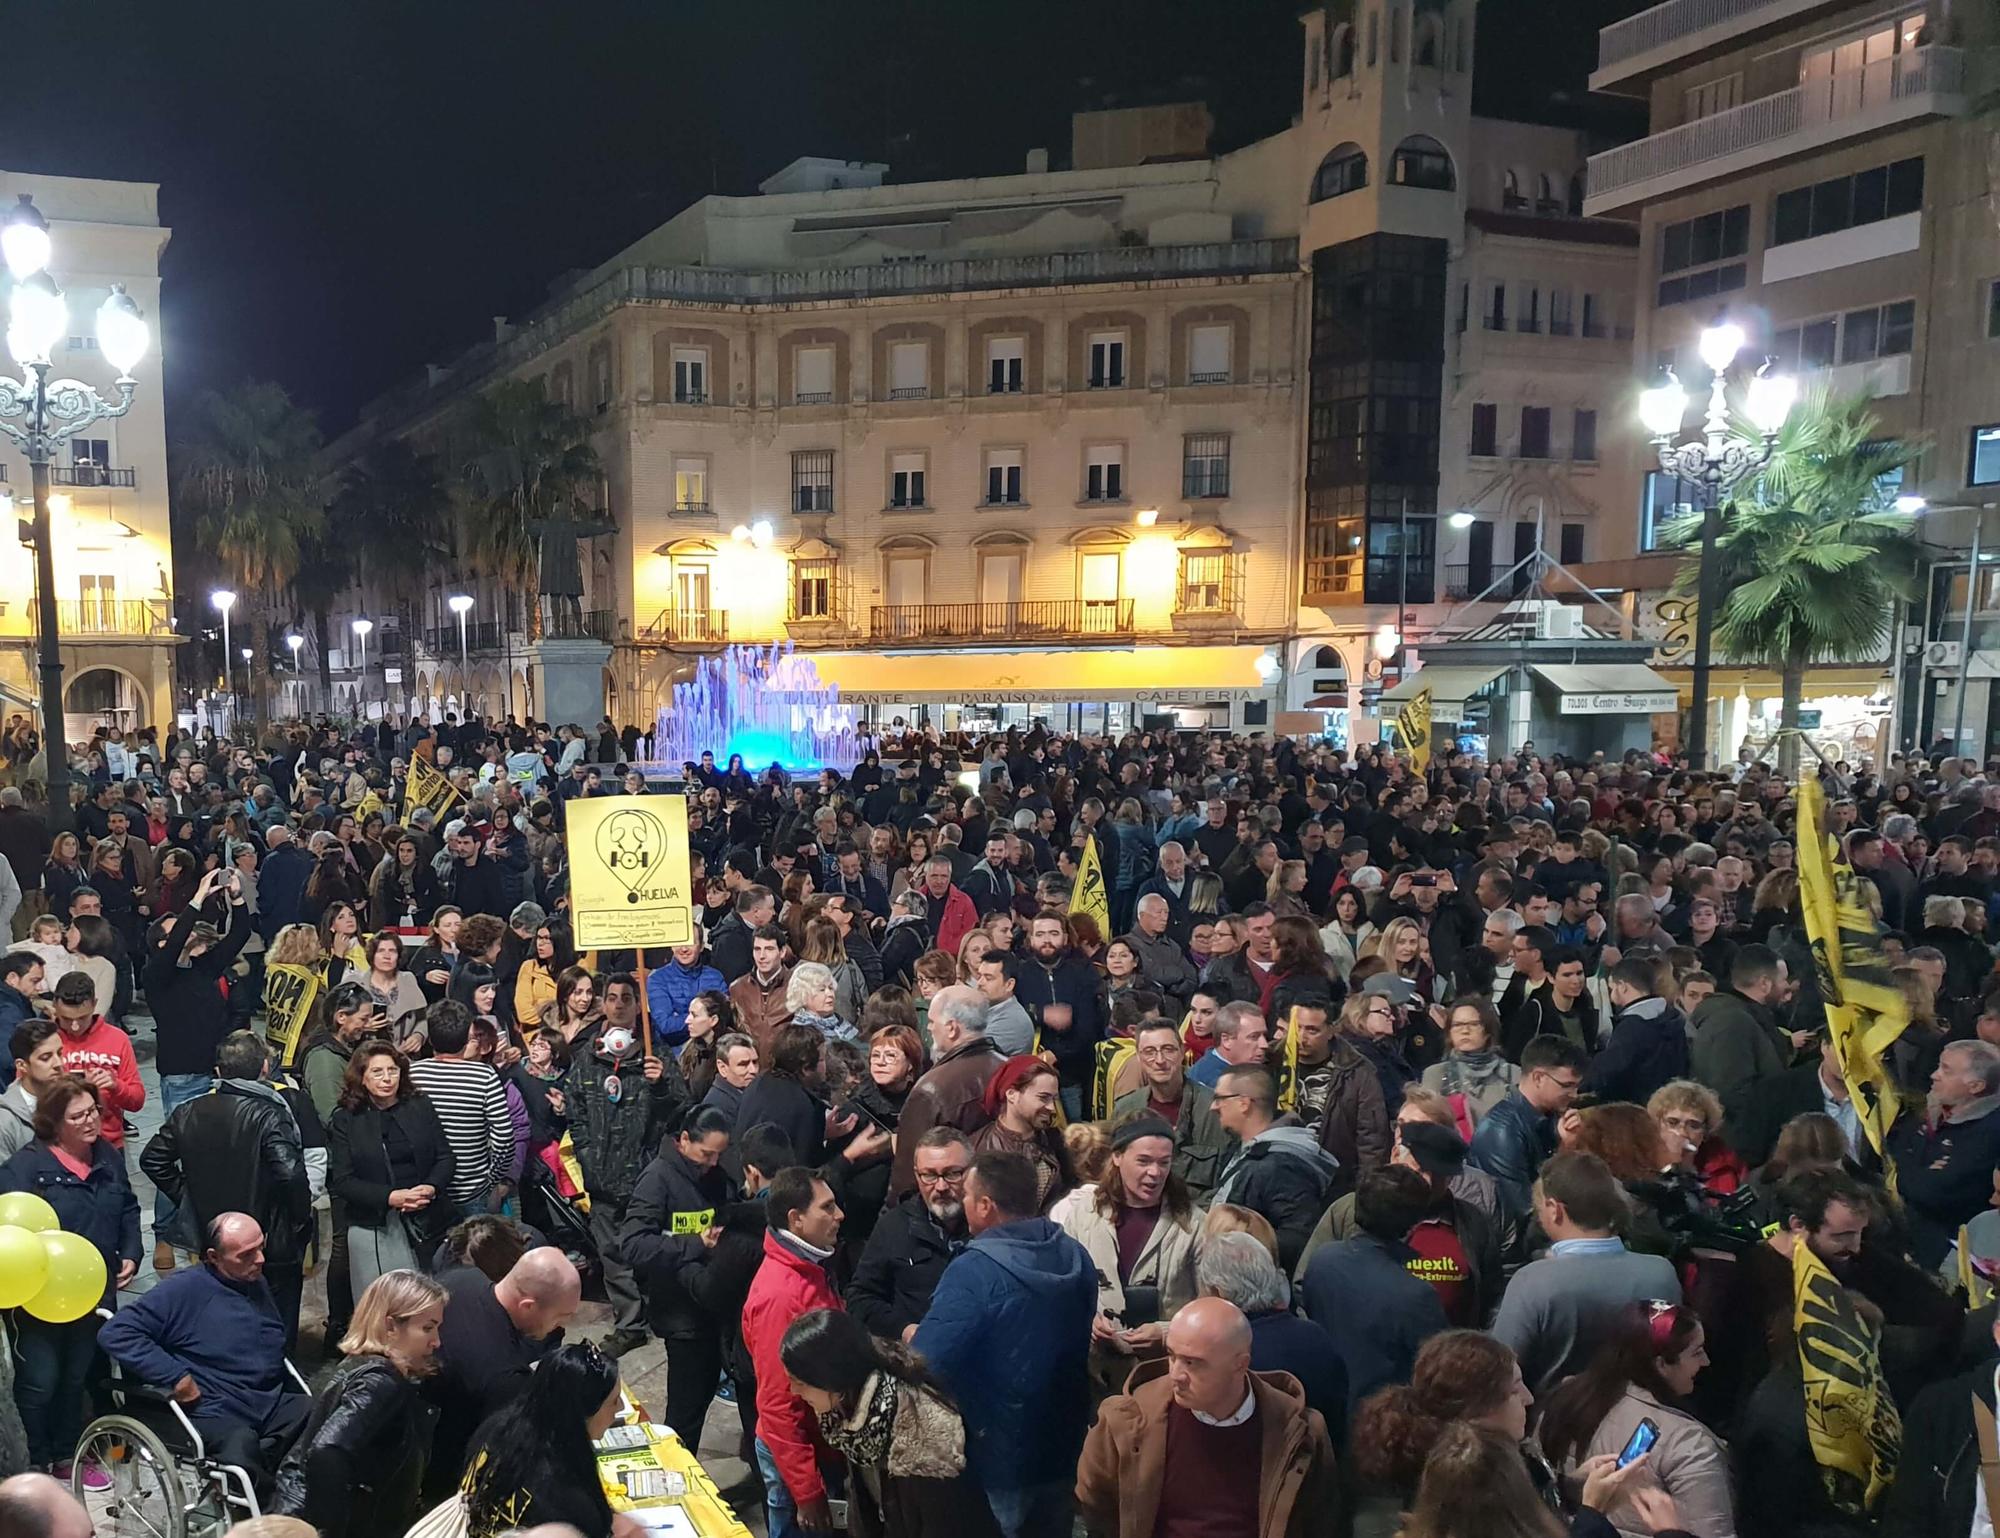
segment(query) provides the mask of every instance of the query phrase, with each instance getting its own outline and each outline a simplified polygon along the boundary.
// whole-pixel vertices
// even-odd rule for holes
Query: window
[[[1521,190],[1520,180],[1517,172],[1511,169],[1503,171],[1502,206],[1504,211],[1521,211],[1526,209],[1527,201]]]
[[[1230,382],[1232,330],[1227,324],[1194,326],[1189,333],[1189,383],[1193,385],[1222,384]]]
[[[1538,173],[1536,180],[1535,212],[1542,217],[1559,217],[1563,212],[1563,202],[1557,193],[1554,179],[1546,173]]]
[[[704,457],[676,457],[674,464],[675,490],[674,503],[676,512],[704,514],[711,510],[708,486],[708,460]]]
[[[2000,338],[2000,280],[1992,280],[1988,285],[1987,326],[1987,337],[1991,339]]]
[[[893,508],[920,508],[926,505],[927,456],[921,452],[893,454],[891,462],[891,477],[889,505]]]
[[[801,451],[792,454],[793,510],[800,513],[829,512],[833,510],[834,451]]]
[[[928,380],[929,345],[922,341],[895,342],[889,349],[890,379],[889,399],[894,400],[927,398],[930,393]]]
[[[1184,437],[1183,496],[1187,498],[1226,498],[1230,491],[1230,436],[1226,434],[1195,434]]]
[[[1558,559],[1561,565],[1570,566],[1581,563],[1584,559],[1584,540],[1585,524],[1578,522],[1566,522],[1560,525]]]
[[[1020,337],[990,338],[987,343],[988,394],[1018,393],[1024,389],[1025,339]]]
[[[80,351],[93,352],[99,350],[99,344],[95,336],[79,335],[73,335],[67,338],[68,348],[72,351]]]
[[[1643,483],[1638,547],[1643,553],[1660,549],[1662,532],[1670,525],[1698,511],[1698,484],[1655,469],[1647,474]]]
[[[1457,310],[1456,327],[1457,333],[1462,335],[1469,328],[1470,300],[1470,283],[1466,282],[1461,284]]]
[[[1663,227],[1657,304],[1661,307],[1702,299],[1744,288],[1748,267],[1742,259],[1748,252],[1749,208],[1747,203]]]
[[[1549,296],[1549,316],[1548,331],[1551,336],[1568,336],[1573,334],[1574,329],[1572,317],[1572,297],[1568,289],[1551,289]]]
[[[117,601],[115,576],[106,574],[83,574],[78,577],[82,629],[86,631],[116,629]]]
[[[1311,191],[1311,202],[1325,201],[1363,188],[1367,185],[1368,165],[1366,153],[1356,144],[1345,143],[1330,151],[1315,173]]]
[[[1414,135],[1401,142],[1394,152],[1391,181],[1396,185],[1434,190],[1452,191],[1456,185],[1452,158],[1441,143],[1425,135]]]
[[[706,349],[676,347],[673,352],[673,400],[680,404],[706,404],[708,397],[707,375],[708,353]]]
[[[1079,574],[1079,596],[1082,601],[1082,628],[1085,633],[1106,633],[1116,631],[1120,592],[1120,556],[1115,552],[1092,552],[1082,555]]]
[[[1805,372],[1832,367],[1837,357],[1838,320],[1832,316],[1783,328],[1773,335],[1773,351],[1783,368],[1792,372]]]
[[[1527,406],[1522,408],[1519,455],[1526,459],[1545,459],[1550,458],[1551,408]]]
[[[611,355],[607,346],[594,349],[591,364],[593,392],[593,402],[597,410],[601,412],[608,409],[612,399],[613,387]]]
[[[1541,329],[1540,302],[1540,291],[1538,286],[1529,285],[1522,300],[1517,322],[1518,331],[1525,333],[1538,333]]]
[[[1737,72],[1689,89],[1685,94],[1685,107],[1683,122],[1691,122],[1736,107],[1741,101],[1742,75]]]
[[[685,563],[677,559],[674,568],[674,593],[677,606],[685,614],[705,614],[711,609],[711,569],[708,563]]]
[[[72,465],[93,467],[100,469],[107,468],[111,462],[109,439],[97,438],[72,438],[70,442]]]
[[[1472,427],[1469,453],[1477,457],[1492,457],[1497,455],[1497,406],[1492,403],[1475,403],[1472,409]]]
[[[1968,486],[2000,484],[2000,425],[1978,427],[1972,431],[1967,478]]]
[[[889,558],[886,567],[885,596],[888,606],[894,609],[906,609],[921,606],[925,601],[928,562],[923,556],[898,555]]]
[[[1900,161],[1783,192],[1774,199],[1771,242],[1775,247],[1920,211],[1923,202],[1924,158],[1912,157]]]
[[[1178,609],[1187,613],[1223,613],[1233,608],[1230,578],[1230,555],[1226,552],[1184,552],[1181,561]]]
[[[1572,459],[1581,462],[1594,462],[1597,458],[1596,434],[1597,430],[1597,412],[1593,409],[1576,409],[1573,416],[1572,449]]]
[[[1791,324],[1778,330],[1772,338],[1772,351],[1786,370],[1802,373],[1829,368],[1837,363],[1855,363],[1906,354],[1913,349],[1915,301],[1905,300],[1851,311],[1839,317],[1828,316]]]
[[[1485,329],[1496,331],[1506,330],[1506,285],[1502,282],[1495,282],[1490,286],[1489,300],[1484,319]]]
[[[838,589],[838,560],[833,558],[796,559],[792,564],[791,607],[789,618],[796,620],[829,620],[836,616],[835,599]]]
[[[1122,460],[1122,445],[1093,445],[1086,449],[1085,501],[1117,501],[1123,498]]]
[[[1093,389],[1120,388],[1125,384],[1125,362],[1126,342],[1123,333],[1097,333],[1089,339],[1089,358],[1088,387]]]
[[[1605,333],[1598,296],[1591,293],[1584,293],[1581,297],[1581,334],[1587,338],[1602,338]]]
[[[833,402],[834,396],[834,350],[830,345],[798,348],[794,355],[794,401],[798,404],[820,404]]]
[[[1020,504],[1023,499],[1023,476],[1022,451],[1017,449],[995,449],[986,451],[985,462],[987,487],[985,500],[988,505]]]

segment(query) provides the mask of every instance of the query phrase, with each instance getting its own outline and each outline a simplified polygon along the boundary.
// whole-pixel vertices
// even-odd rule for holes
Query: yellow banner
[[[264,993],[266,1020],[265,1035],[278,1063],[288,1068],[293,1066],[308,1029],[322,985],[322,973],[316,968],[287,963],[271,963],[266,966]]]
[[[1069,906],[1070,913],[1082,912],[1095,919],[1101,936],[1108,941],[1112,936],[1107,889],[1095,835],[1086,836],[1083,856]]]
[[[1880,1328],[1862,1319],[1849,1295],[1801,1236],[1793,1247],[1796,1334],[1803,1375],[1805,1422],[1810,1444],[1830,1501],[1842,1512],[1857,1516],[1873,1510],[1895,1477],[1902,1441],[1901,1421],[1880,1365]]]
[[[456,788],[428,760],[413,756],[408,766],[404,811],[405,820],[417,807],[428,807],[441,823],[463,798]]]
[[[1830,1032],[1851,1097],[1870,1145],[1881,1155],[1899,1107],[1896,1091],[1881,1058],[1909,1025],[1906,1001],[1890,973],[1881,945],[1883,929],[1864,899],[1857,876],[1825,829],[1824,793],[1815,776],[1802,775],[1797,797],[1796,859],[1805,924]]]
[[[1424,686],[1406,703],[1395,721],[1403,752],[1418,775],[1426,774],[1430,763],[1432,746],[1432,692],[1429,686]]]
[[[688,944],[694,937],[685,796],[674,795],[579,797],[567,803],[565,822],[569,859],[571,914],[578,950],[634,948]]]
[[[1297,1008],[1295,1005],[1288,1015],[1285,1040],[1283,1046],[1283,1064],[1282,1081],[1279,1087],[1278,1105],[1279,1111],[1288,1113],[1295,1110],[1297,1101],[1299,1037],[1297,1022]]]

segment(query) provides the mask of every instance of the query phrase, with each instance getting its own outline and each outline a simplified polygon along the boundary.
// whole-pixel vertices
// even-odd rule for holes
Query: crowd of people
[[[621,1408],[618,1357],[665,1343],[664,1424],[699,1453],[717,1397],[730,1399],[769,1533],[1239,1536],[1990,1535],[2000,1186],[2000,987],[1988,925],[2000,908],[2000,767],[1951,758],[1818,767],[1831,832],[1881,930],[1867,949],[1907,1010],[1878,1086],[1850,1083],[1828,1023],[1801,901],[1794,787],[1758,761],[1698,774],[1666,756],[1439,758],[1420,774],[1387,750],[1188,734],[870,737],[859,765],[791,776],[711,753],[683,767],[697,938],[660,951],[580,953],[571,924],[564,814],[574,798],[665,789],[635,768],[638,733],[450,720],[344,731],[303,722],[252,743],[149,737],[86,745],[59,833],[31,787],[0,789],[0,866],[18,887],[0,997],[13,1081],[0,1096],[0,1190],[35,1191],[106,1257],[105,1320],[12,1320],[16,1461],[91,1490],[104,1471],[69,1465],[105,1360],[182,1403],[287,1512],[330,1538],[395,1533],[453,1499],[472,1538],[558,1521],[592,1538],[634,1531],[597,1482],[590,1446]],[[1881,1390],[1861,1461],[1833,1456],[1796,1281],[1811,1270]],[[270,1034],[263,986],[281,963],[321,984],[297,1042]],[[129,1130],[148,1093],[131,1032],[149,1033],[164,1122],[142,1145]],[[568,1338],[585,1291],[609,1304],[611,1331],[593,1345]],[[315,1269],[327,1285],[323,1339],[300,1341],[301,1298]],[[317,1349],[333,1363],[308,1393],[286,1364]],[[410,787],[417,760],[452,784],[449,806]],[[130,1170],[156,1190],[150,1258]],[[1883,1148],[1869,1134],[1884,1095],[1901,1108]]]

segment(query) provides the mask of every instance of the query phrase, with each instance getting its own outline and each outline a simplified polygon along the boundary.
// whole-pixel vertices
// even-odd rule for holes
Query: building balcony
[[[52,466],[51,471],[52,485],[81,488],[136,488],[136,470],[131,468],[115,468],[80,464],[69,466]]]
[[[504,625],[498,620],[468,621],[465,630],[464,649],[467,655],[503,651],[506,637]],[[429,628],[420,633],[423,648],[435,656],[445,658],[457,656],[460,651],[460,635],[458,625],[454,624]]]
[[[824,405],[833,403],[835,398],[834,392],[830,390],[824,391],[794,391],[792,403],[799,406]]]
[[[542,640],[592,640],[609,643],[617,639],[617,616],[615,610],[596,610],[570,613],[557,610],[550,615],[542,630]]]
[[[1937,116],[1956,116],[1964,111],[1965,53],[1957,48],[1933,46],[1907,51],[1857,70],[1840,72],[1590,157],[1585,212],[1590,217],[1623,213],[1659,198],[1906,123]]]
[[[729,635],[728,614],[723,610],[670,606],[661,611],[652,621],[640,628],[638,639],[643,643],[683,648],[700,647],[719,647],[728,643]]]
[[[170,604],[137,600],[57,600],[56,613],[58,633],[64,641],[80,639],[153,639],[174,636]],[[39,631],[39,600],[31,600],[27,608],[30,633]]]
[[[870,640],[879,643],[955,641],[1005,642],[1128,639],[1135,635],[1134,602],[1129,599],[875,606],[871,609]]]
[[[907,386],[905,387],[893,387],[887,393],[887,398],[891,401],[905,401],[929,399],[932,392],[928,386]]]
[[[711,520],[714,516],[712,504],[706,500],[690,500],[676,501],[668,510],[668,515],[671,519],[691,521],[702,521]]]
[[[1302,602],[1314,607],[1422,605],[1435,601],[1437,568],[1429,558],[1415,557],[1406,563],[1394,555],[1311,557],[1305,563]]]
[[[1590,78],[1591,90],[1604,91],[1623,85],[1628,92],[1643,94],[1642,80],[1663,70],[1731,46],[1807,14],[1829,7],[1829,0],[1668,0],[1599,31],[1598,66]]]

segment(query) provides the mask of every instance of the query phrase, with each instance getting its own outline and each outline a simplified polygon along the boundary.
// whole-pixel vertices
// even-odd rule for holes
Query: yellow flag
[[[1824,826],[1824,793],[1815,776],[1802,776],[1797,795],[1796,858],[1805,923],[1829,1030],[1850,1095],[1871,1146],[1882,1156],[1899,1107],[1896,1091],[1881,1057],[1910,1024],[1905,998],[1892,977],[1880,943],[1883,930],[1863,898],[1858,879]],[[1893,1179],[1893,1162],[1883,1159]]]
[[[1427,772],[1431,758],[1432,742],[1432,689],[1426,684],[1404,706],[1396,720],[1397,731],[1404,751],[1419,777]]]
[[[1855,1517],[1873,1510],[1894,1479],[1901,1449],[1903,1427],[1880,1365],[1880,1326],[1862,1319],[1851,1297],[1802,1239],[1793,1248],[1795,1330],[1802,1369],[1805,1421],[1808,1438],[1830,1501],[1839,1510]]]
[[[1299,1036],[1297,1021],[1297,1007],[1293,1006],[1288,1016],[1284,1049],[1282,1081],[1279,1088],[1278,1109],[1282,1112],[1292,1112],[1297,1105]]]
[[[649,795],[645,796],[579,797],[566,804],[565,829],[570,865],[571,917],[578,949],[616,949],[687,944],[694,938],[685,796]]]
[[[319,968],[287,963],[269,963],[266,968],[264,991],[266,1018],[265,1036],[277,1062],[288,1069],[294,1065],[306,1035],[321,988],[323,975]]]
[[[371,788],[354,810],[358,822],[365,822],[369,816],[382,810],[382,802],[377,792]]]
[[[1112,936],[1107,890],[1095,835],[1088,835],[1086,840],[1077,878],[1068,911],[1085,913],[1094,919],[1103,938],[1108,941]]]
[[[404,812],[405,819],[418,807],[428,807],[439,821],[444,820],[455,806],[463,799],[457,789],[428,760],[413,756],[409,763]]]

